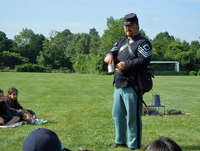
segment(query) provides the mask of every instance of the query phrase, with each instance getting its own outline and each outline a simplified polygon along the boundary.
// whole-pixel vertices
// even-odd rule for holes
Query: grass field
[[[72,74],[54,73],[29,73],[7,72],[0,72],[0,87],[4,92],[5,96],[9,87],[16,87],[19,92],[18,99],[20,104],[25,108],[33,110],[41,119],[49,121],[47,123],[39,125],[33,125],[29,124],[14,128],[0,128],[0,151],[21,151],[23,142],[25,138],[31,131],[40,127],[50,129],[56,132],[60,139],[66,147],[74,151],[76,151],[82,147],[88,148],[94,151],[122,151],[126,149],[120,148],[114,149],[110,147],[114,142],[115,133],[113,120],[111,114],[113,99],[113,92],[114,88],[112,85],[113,75],[103,75]],[[143,126],[142,146],[141,151],[154,140],[164,135],[170,137],[179,144],[184,151],[200,150],[200,76],[156,76],[154,79],[154,85],[153,90],[144,95],[144,99],[147,105],[151,105],[153,94],[160,94],[161,105],[164,105],[166,111],[172,109],[181,110],[184,112],[192,114],[190,115],[168,115],[163,117],[161,116],[142,116]],[[163,112],[163,108],[160,108],[160,112]]]

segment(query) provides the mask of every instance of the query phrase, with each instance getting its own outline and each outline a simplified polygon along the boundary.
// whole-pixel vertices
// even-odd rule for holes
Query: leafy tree
[[[168,58],[165,58],[165,54],[167,50],[168,46],[170,43],[175,41],[174,37],[169,35],[169,33],[167,32],[162,33],[162,32],[158,34],[157,34],[155,38],[153,39],[152,43],[152,47],[153,51],[152,60],[160,61],[164,60],[168,60]]]
[[[89,34],[84,33],[82,34],[78,34],[74,35],[74,39],[71,41],[70,45],[66,50],[66,56],[70,57],[70,58],[73,63],[73,67],[76,72],[83,73],[96,73],[96,56],[98,55],[98,51],[100,44],[100,38],[95,28],[91,28]]]
[[[104,53],[99,53],[98,55],[86,54],[79,54],[76,58],[76,60],[73,67],[75,71],[81,73],[98,74],[104,74],[106,70],[106,75],[107,73],[107,66],[104,62],[103,57],[104,59],[105,55]]]
[[[165,54],[165,58],[169,58],[167,59],[174,61],[178,61],[180,63],[180,67],[185,70],[189,70],[188,69],[191,63],[190,52],[188,51],[189,47],[189,44],[188,43],[184,41],[185,42],[181,42],[178,38],[176,41],[170,43],[168,46],[167,50]]]
[[[89,63],[88,55],[86,54],[78,54],[78,57],[77,55],[76,60],[73,66],[74,70],[79,73],[88,73],[87,69],[88,67],[88,61]]]
[[[43,50],[43,43],[45,39],[45,38],[42,34],[38,35],[40,34],[35,34],[37,35],[34,35],[31,39],[29,43],[29,48],[31,53],[28,55],[29,61],[31,63],[35,63],[33,64],[37,63],[37,57],[39,54],[39,52]]]
[[[107,19],[107,28],[108,29],[104,30],[104,33],[101,39],[101,41],[100,52],[104,52],[105,54],[105,52],[110,50],[117,41],[121,38],[126,36],[126,35],[123,28],[122,24],[123,20],[123,18],[119,19],[120,20],[116,19],[116,20],[112,17],[108,18]]]
[[[101,42],[100,35],[99,37],[98,33],[95,28],[94,28],[90,29],[89,35],[90,37],[90,43],[89,50],[90,54],[95,55],[99,54],[98,53],[98,52]]]
[[[95,71],[94,69],[95,73],[100,74],[108,74],[107,71],[107,65],[104,61],[105,55],[105,53],[100,53],[96,56],[95,61]]]
[[[200,42],[198,41],[192,41],[190,45],[189,51],[190,53],[191,62],[191,66],[192,66],[190,70],[192,70],[199,71],[200,69]]]
[[[4,68],[5,69],[4,63],[2,62],[0,62],[0,70],[1,72]],[[1,56],[1,52],[0,54]]]
[[[14,36],[14,41],[7,38],[4,32],[0,31],[0,68],[2,69],[7,66],[13,68],[17,65],[21,65],[26,63],[31,64],[37,63],[42,66],[46,68],[52,69],[52,68],[56,69],[61,68],[65,69],[67,68],[71,69],[73,63],[73,67],[77,72],[84,73],[95,73],[102,74],[107,73],[107,66],[104,62],[105,52],[109,50],[113,47],[113,44],[121,38],[126,36],[123,26],[122,27],[123,18],[117,19],[112,18],[114,17],[109,17],[106,22],[107,28],[101,38],[95,28],[90,28],[89,34],[85,33],[72,34],[68,28],[61,32],[53,31],[50,33],[50,37],[46,39],[42,34],[35,34],[31,29],[23,28],[19,35]],[[176,39],[167,32],[159,32],[153,40],[149,39],[144,30],[140,28],[140,33],[151,41],[153,50],[152,60],[164,61],[168,60],[179,61],[181,69],[189,71],[195,71],[197,72],[200,68],[200,41],[192,41],[190,45],[187,41],[182,41],[178,38]]]
[[[171,43],[170,43],[167,48],[167,50],[165,54],[166,55],[173,59],[175,59],[178,54],[182,52],[183,52],[184,47],[183,46],[180,41],[175,41]]]
[[[13,50],[13,45],[14,45],[13,41],[7,38],[5,33],[0,31],[0,63],[1,69],[6,68],[4,67],[9,67],[14,69],[16,64],[17,65],[24,63],[27,63],[28,61],[28,59],[24,57],[23,57],[18,53],[12,52]]]
[[[41,51],[39,52],[39,56],[37,56],[37,60],[35,60],[39,63],[38,64],[43,66],[46,67],[49,65],[50,65],[54,62],[51,61],[53,60],[52,57],[53,56],[52,52],[53,48],[52,49],[53,45],[52,46],[50,40],[46,39],[45,40],[43,44],[43,51]]]
[[[90,44],[90,49],[89,50],[90,54],[95,55],[97,55],[99,52],[100,47],[101,43],[101,40],[99,36],[96,36],[92,38]]]
[[[77,43],[76,45],[78,46],[76,48],[77,54],[89,54],[90,42],[90,36],[86,33],[82,33],[80,36],[80,38]]]
[[[19,72],[45,72],[46,70],[44,67],[36,64],[34,64],[27,63],[22,65],[17,65],[15,68],[16,71]]]
[[[161,32],[158,34],[156,36],[153,40],[153,42],[163,40],[165,39],[171,41],[175,41],[175,40],[174,36],[170,36],[168,32],[167,31],[165,32]]]
[[[7,38],[5,33],[1,31],[0,32],[0,52],[6,51],[10,51],[11,47],[12,49],[13,44],[12,40],[11,40]]]
[[[200,50],[200,45],[199,41],[192,41],[190,45],[189,44],[188,42],[184,41],[182,43],[180,42],[181,43],[179,48],[175,48],[177,52],[175,56],[174,55],[175,59],[175,60],[179,61],[182,68],[186,69],[188,71],[193,71],[191,70],[198,71],[200,67],[200,55],[199,57],[198,53]]]
[[[55,69],[57,69],[63,66],[62,63],[64,55],[63,52],[62,48],[57,46],[53,44],[52,45],[52,41],[46,40],[45,39],[44,46],[44,51],[40,51],[40,56],[38,56],[37,60],[38,64],[43,65],[41,66],[48,67],[46,66],[50,65]]]
[[[70,41],[70,45],[66,48],[65,55],[68,57],[66,58],[70,58],[70,61],[74,64],[76,61],[76,57],[80,54],[89,54],[90,42],[90,38],[89,34],[83,33],[79,33],[74,35],[72,40]]]
[[[89,32],[89,36],[92,38],[98,36],[99,36],[98,33],[95,28],[91,28]]]
[[[61,32],[57,32],[55,36],[56,37],[50,37],[54,39],[50,39],[55,42],[53,43],[56,44],[58,46],[63,47],[64,50],[69,46],[71,39],[72,41],[73,35],[70,31],[69,29],[65,29],[65,30]]]
[[[6,51],[3,51],[0,55],[0,59],[4,66],[9,67],[14,69],[15,67],[15,65],[20,65],[26,63],[28,63],[29,62],[27,58],[20,56],[20,54],[18,53]]]
[[[21,45],[25,45],[29,44],[29,42],[31,39],[35,34],[31,29],[23,28],[19,35],[14,36],[14,41],[16,42],[18,46]]]
[[[67,29],[62,32],[52,31],[51,34],[50,38],[45,40],[43,44],[43,51],[40,51],[40,55],[37,58],[37,63],[45,67],[51,65],[52,68],[57,69],[61,67],[73,68],[72,67],[72,65],[69,59],[64,54],[66,48],[68,47],[73,35],[72,34],[69,30],[67,30]]]
[[[141,35],[148,39],[150,40],[148,41],[152,41],[152,40],[148,38],[150,37],[148,37],[143,29],[140,29],[139,31]]]
[[[45,37],[41,34],[36,34],[30,29],[25,28],[25,29],[22,30],[19,35],[14,36],[14,40],[17,45],[16,45],[14,49],[15,51],[16,52],[21,54],[21,56],[28,58],[30,63],[36,63],[37,56],[38,56],[40,51],[42,51],[43,47],[43,42],[45,39]]]

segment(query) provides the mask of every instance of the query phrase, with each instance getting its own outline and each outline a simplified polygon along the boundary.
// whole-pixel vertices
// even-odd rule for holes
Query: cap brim
[[[123,25],[132,25],[136,23],[137,22],[123,22],[122,26]]]
[[[63,151],[72,151],[66,148],[64,148]]]

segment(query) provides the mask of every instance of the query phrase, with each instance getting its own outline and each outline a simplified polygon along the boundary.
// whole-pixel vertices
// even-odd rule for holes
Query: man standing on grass
[[[149,65],[151,58],[152,52],[152,48],[151,44],[148,39],[144,38],[139,32],[139,25],[137,16],[134,12],[129,14],[125,15],[123,22],[124,30],[127,36],[118,40],[114,45],[112,49],[106,53],[106,56],[104,60],[106,63],[110,64],[114,62],[116,66],[116,72],[114,73],[114,77],[115,89],[113,97],[114,97],[114,102],[112,111],[112,115],[115,123],[115,130],[116,134],[115,141],[113,148],[121,146],[122,147],[127,147],[126,143],[127,141],[126,132],[128,127],[128,148],[125,150],[133,150],[141,147],[142,129],[142,122],[141,118],[142,114],[142,101],[138,99],[138,97],[132,86],[133,85],[138,92],[137,81],[136,76],[138,71],[145,68]],[[134,53],[135,57],[133,60],[129,51],[130,49]],[[133,82],[128,84],[127,78]],[[144,94],[140,93],[141,97]],[[128,48],[129,43],[130,47]]]

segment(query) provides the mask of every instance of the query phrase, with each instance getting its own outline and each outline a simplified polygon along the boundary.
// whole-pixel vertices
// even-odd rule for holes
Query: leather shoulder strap
[[[131,47],[129,41],[129,39],[127,39],[128,50],[131,57],[133,60],[135,58],[135,54],[132,52]],[[130,41],[132,40],[134,42],[131,38]]]
[[[125,43],[119,50],[118,54],[125,50],[125,49],[128,45],[128,43]],[[130,43],[130,44],[134,42],[131,38]],[[129,40],[128,38],[127,40]]]

